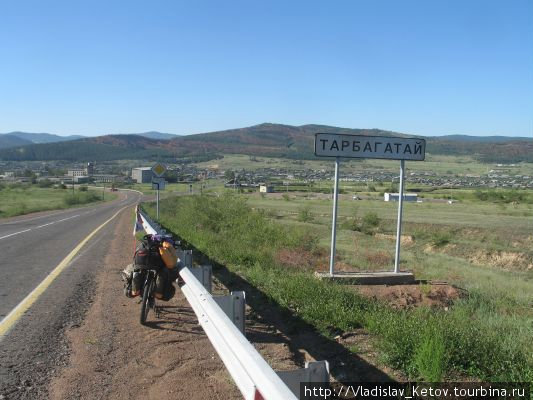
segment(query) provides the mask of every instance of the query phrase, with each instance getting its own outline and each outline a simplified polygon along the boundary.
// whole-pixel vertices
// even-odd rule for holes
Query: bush
[[[79,189],[79,191],[83,192],[87,192],[88,191],[88,187],[86,186],[80,186]]]
[[[38,182],[38,186],[41,188],[48,188],[53,186],[53,182],[52,181],[48,179],[45,179]]]
[[[290,201],[290,196],[286,193],[285,192],[282,196],[282,198],[286,201]]]
[[[420,341],[413,360],[419,375],[425,382],[439,382],[443,379],[446,369],[447,360],[446,359],[446,352],[444,338],[441,332],[433,326],[430,326],[423,331]]]
[[[446,245],[450,242],[452,238],[450,233],[448,232],[436,232],[432,234],[431,241],[432,244],[437,247],[442,247]]]
[[[297,220],[301,222],[310,222],[314,220],[314,215],[311,213],[310,208],[308,205],[299,208],[298,211]]]
[[[360,231],[367,234],[372,234],[376,231],[380,224],[380,219],[376,213],[374,212],[368,212],[363,218],[360,227]]]
[[[83,192],[81,193],[70,193],[66,194],[63,200],[66,206],[78,205],[85,204],[101,200],[100,199],[100,196],[93,192]]]

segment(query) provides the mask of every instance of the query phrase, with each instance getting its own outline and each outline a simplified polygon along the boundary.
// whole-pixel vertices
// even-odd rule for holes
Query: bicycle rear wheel
[[[143,326],[145,324],[149,311],[151,304],[151,297],[153,297],[154,288],[155,282],[153,278],[153,275],[149,270],[143,290],[143,293],[141,307],[140,322]]]

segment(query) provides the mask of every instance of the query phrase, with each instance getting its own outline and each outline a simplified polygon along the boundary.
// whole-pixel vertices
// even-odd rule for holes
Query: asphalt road
[[[22,314],[4,335],[0,337],[0,400],[15,398],[40,398],[42,388],[58,366],[63,365],[68,349],[63,348],[62,332],[68,327],[79,322],[91,301],[91,292],[94,287],[94,275],[106,256],[116,222],[119,218],[114,218],[80,248],[68,263],[66,267],[36,300],[28,310]],[[118,212],[127,212],[141,197],[139,193],[123,191],[117,200],[99,205],[14,218],[0,222],[0,325],[10,319],[5,317],[32,293],[37,286],[89,235]]]

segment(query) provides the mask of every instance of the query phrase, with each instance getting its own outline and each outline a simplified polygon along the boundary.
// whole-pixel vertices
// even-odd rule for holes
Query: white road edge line
[[[22,316],[46,290],[50,285],[73,260],[86,243],[99,231],[130,205],[123,207],[119,210],[111,217],[104,222],[94,230],[84,239],[60,262],[58,266],[53,269],[38,286],[33,289],[27,296],[0,321],[0,343],[10,329],[15,325]]]
[[[70,217],[55,221],[32,228],[13,233],[0,237],[0,240],[13,236],[23,233],[42,228],[50,225],[68,220],[80,216],[80,214],[78,214]]]

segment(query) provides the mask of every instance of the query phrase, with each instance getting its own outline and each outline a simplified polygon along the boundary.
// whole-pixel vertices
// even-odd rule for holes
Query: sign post
[[[328,133],[315,133],[315,155],[321,157],[335,157],[335,181],[333,198],[334,202],[333,207],[330,264],[329,269],[330,276],[334,275],[335,252],[336,242],[336,229],[338,201],[338,179],[340,158],[367,158],[400,160],[400,178],[397,231],[394,272],[399,273],[402,222],[404,191],[405,160],[420,161],[425,160],[425,148],[426,144],[424,139],[416,138],[395,137],[352,135]]]
[[[397,230],[396,238],[395,259],[394,272],[399,274],[400,247],[401,242],[402,222],[403,207],[404,187],[404,179],[405,171],[404,173],[405,164],[405,160],[401,159],[400,162],[400,172],[399,195],[398,207]]]
[[[332,231],[331,242],[330,264],[329,269],[331,277],[334,273],[334,269],[336,246],[336,225],[337,221],[338,199],[339,163],[340,163],[339,157],[336,157],[335,162],[335,175],[333,203]]]
[[[160,190],[165,190],[165,180],[161,177],[166,171],[166,166],[160,163],[156,163],[152,168],[152,172],[155,177],[152,177],[152,190],[156,189],[156,217],[159,222],[159,210]]]

